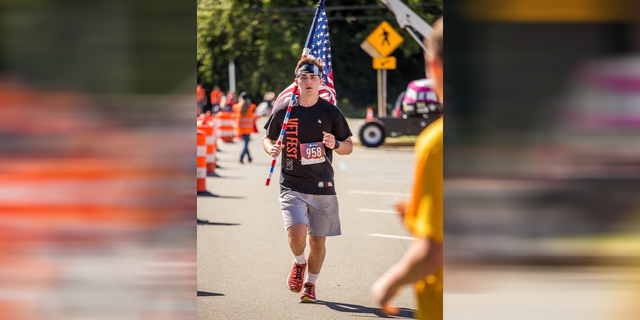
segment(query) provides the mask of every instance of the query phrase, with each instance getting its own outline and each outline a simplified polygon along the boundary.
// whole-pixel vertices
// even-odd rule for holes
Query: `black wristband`
[[[340,144],[338,140],[336,140],[334,146],[335,147],[331,150],[334,150],[338,148],[339,148],[339,146]]]

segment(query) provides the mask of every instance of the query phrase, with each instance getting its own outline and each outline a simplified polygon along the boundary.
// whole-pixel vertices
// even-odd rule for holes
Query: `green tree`
[[[218,85],[227,90],[229,60],[234,60],[236,67],[236,82],[238,91],[246,91],[256,100],[261,100],[263,92],[272,91],[278,93],[293,81],[293,69],[301,54],[318,2],[317,0],[198,0],[197,64],[199,81],[209,90],[214,85]],[[326,5],[333,57],[334,79],[340,107],[349,115],[364,115],[363,110],[376,104],[377,98],[376,72],[372,68],[371,58],[358,46],[383,19],[389,21],[406,40],[393,54],[398,60],[398,69],[388,71],[388,100],[393,102],[398,94],[405,89],[409,81],[424,77],[424,65],[421,48],[412,40],[407,32],[398,28],[393,15],[381,2],[374,0],[330,0]],[[418,0],[404,2],[429,23],[442,14],[442,6],[426,6]]]

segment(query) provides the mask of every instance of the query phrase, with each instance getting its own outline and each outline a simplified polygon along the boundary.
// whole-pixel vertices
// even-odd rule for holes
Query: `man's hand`
[[[277,141],[273,140],[272,140],[266,136],[263,139],[263,148],[265,152],[273,157],[277,157],[280,153],[281,151],[284,147],[285,146],[281,144],[280,146],[277,145]]]
[[[281,151],[284,147],[284,145],[277,146],[279,145],[275,144],[270,148],[269,154],[273,157],[277,157],[280,153]]]
[[[407,207],[407,202],[403,200],[404,201],[400,201],[397,203],[396,204],[395,208],[401,219],[404,219]]]
[[[335,148],[335,144],[336,140],[334,135],[331,134],[324,131],[323,132],[323,142],[326,147],[333,150]]]
[[[395,307],[390,304],[391,300],[397,295],[399,287],[393,287],[391,279],[387,276],[383,276],[374,283],[371,290],[374,299],[381,307],[384,314],[390,315],[394,315],[398,314],[399,310]]]
[[[395,264],[382,276],[374,283],[371,290],[374,300],[382,307],[382,311],[386,314],[396,314],[399,310],[390,304],[391,300],[396,296],[400,288],[424,279],[428,276],[436,273],[443,266],[442,255],[443,250],[441,241],[433,240],[427,237],[422,237],[412,242],[412,243],[400,260]]]

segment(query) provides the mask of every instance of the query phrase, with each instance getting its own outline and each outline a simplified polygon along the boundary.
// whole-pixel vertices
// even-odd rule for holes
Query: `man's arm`
[[[327,148],[331,149],[337,153],[341,155],[346,155],[350,154],[353,150],[353,143],[350,137],[343,141],[337,141],[334,135],[330,133],[323,131],[323,142]],[[338,147],[335,149],[336,141],[338,142]]]
[[[379,279],[374,284],[372,288],[372,293],[375,299],[382,307],[385,312],[392,313],[397,309],[389,306],[389,302],[397,293],[399,289],[405,285],[424,279],[428,276],[437,272],[443,265],[443,246],[442,242],[436,241],[427,237],[423,237],[413,242],[401,259],[394,265]]]
[[[339,141],[339,147],[334,149],[335,152],[341,155],[347,155],[352,153],[353,149],[353,143],[351,137],[350,137],[343,141]]]
[[[263,139],[263,148],[267,154],[271,155],[272,157],[276,157],[280,154],[281,150],[284,148],[284,144],[279,147],[277,145],[277,141],[271,139],[267,136],[265,135]]]

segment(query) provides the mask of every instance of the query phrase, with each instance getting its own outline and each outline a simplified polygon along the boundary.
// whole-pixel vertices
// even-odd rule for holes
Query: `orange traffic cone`
[[[374,120],[373,109],[374,108],[368,108],[367,111],[366,117],[366,121],[369,122]]]

